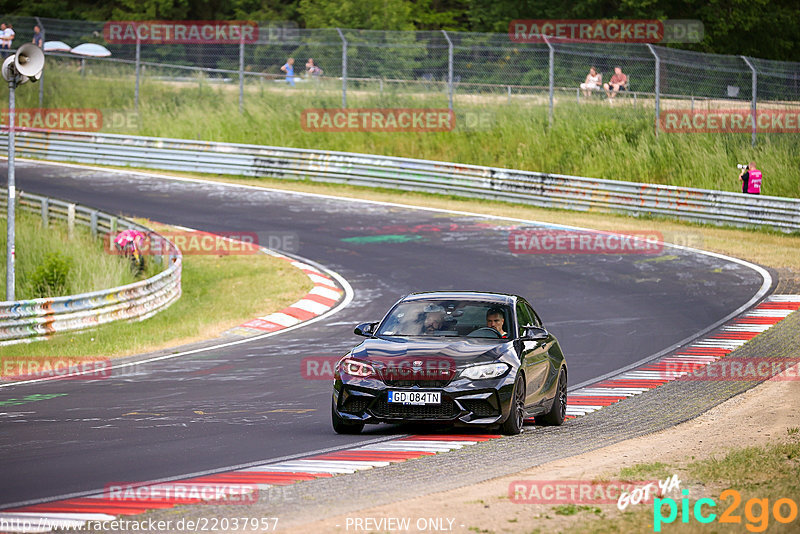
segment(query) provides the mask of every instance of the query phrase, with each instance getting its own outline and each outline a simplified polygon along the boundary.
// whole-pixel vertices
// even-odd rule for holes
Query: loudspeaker
[[[3,78],[7,81],[11,81],[15,77],[14,64],[15,56],[9,56],[3,61],[2,68],[2,74]]]
[[[14,62],[15,67],[18,73],[22,75],[37,79],[43,70],[45,58],[43,51],[38,46],[28,43],[21,46],[16,52]]]

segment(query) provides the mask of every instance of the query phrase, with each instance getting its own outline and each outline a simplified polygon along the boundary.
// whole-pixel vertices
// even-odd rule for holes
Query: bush
[[[63,296],[67,294],[67,281],[72,265],[71,259],[64,257],[60,252],[55,252],[47,255],[45,261],[37,267],[31,276],[31,286],[34,292],[34,298],[51,297]]]

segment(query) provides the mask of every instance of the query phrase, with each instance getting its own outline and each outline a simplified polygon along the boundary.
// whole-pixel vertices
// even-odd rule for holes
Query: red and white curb
[[[301,299],[280,311],[252,319],[235,328],[229,330],[225,333],[247,336],[268,332],[274,332],[288,328],[323,315],[336,306],[345,297],[345,291],[340,288],[331,276],[314,266],[271,249],[258,246],[260,251],[273,257],[286,261],[296,268],[304,272],[314,285],[313,289]],[[184,231],[211,235],[229,241],[238,242],[235,239],[181,226],[175,226]],[[253,246],[239,241],[244,246]]]
[[[270,255],[286,261],[306,274],[314,285],[313,289],[300,300],[281,310],[264,316],[255,318],[228,332],[244,335],[250,335],[257,332],[275,332],[315,318],[328,312],[340,302],[346,292],[339,288],[334,280],[321,270],[313,266],[273,251],[267,251]]]
[[[758,335],[772,327],[800,308],[800,294],[771,295],[755,307],[730,320],[714,333],[670,354],[614,377],[570,393],[568,400],[567,414],[574,417],[593,412],[631,396],[637,395],[703,367],[726,356]]]
[[[252,486],[261,491],[309,480],[353,473],[461,448],[501,437],[489,434],[432,434],[409,436],[301,458],[253,466],[233,471],[206,475],[168,482],[188,486]],[[678,378],[664,373],[668,366],[677,363],[693,366],[704,366],[721,358],[800,309],[800,295],[773,295],[754,308],[732,319],[714,333],[662,358],[570,394],[566,413],[571,418],[590,413]],[[75,529],[91,521],[111,521],[120,516],[138,515],[148,510],[170,508],[180,505],[207,502],[199,498],[151,499],[137,497],[133,499],[113,498],[103,494],[27,506],[0,511],[0,524],[4,532],[23,532],[7,526],[29,518],[31,525],[56,524],[65,520]],[[280,325],[284,315],[300,320],[295,310],[309,311],[302,305],[295,304],[280,312],[260,318],[272,324]],[[327,277],[313,267],[287,258],[309,274],[315,276],[326,291],[334,287],[322,281]],[[27,530],[27,532],[45,532],[49,529]]]
[[[418,435],[310,456],[305,458],[255,466],[234,471],[196,477],[171,482],[167,484],[188,487],[225,487],[242,486],[257,487],[259,493],[278,487],[313,479],[330,477],[383,466],[458,449],[500,437],[499,435],[468,434],[448,434],[444,435]],[[197,504],[203,501],[199,498],[185,497],[178,499],[161,498],[153,499],[137,497],[132,499],[111,498],[103,493],[84,497],[39,504],[7,510],[0,512],[0,524],[4,532],[45,532],[56,527],[80,529],[89,522],[116,520],[118,516],[137,515],[153,509],[163,509],[188,504]],[[29,520],[32,529],[13,528]],[[50,524],[52,528],[41,528]]]

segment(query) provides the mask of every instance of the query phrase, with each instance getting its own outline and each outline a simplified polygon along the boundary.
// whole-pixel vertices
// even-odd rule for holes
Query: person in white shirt
[[[580,84],[580,89],[583,90],[585,96],[588,98],[590,97],[593,90],[599,89],[602,85],[602,74],[598,74],[595,68],[591,66],[589,73],[587,75],[584,83]]]
[[[3,36],[2,36],[4,48],[7,49],[11,49],[13,40],[15,36],[15,32],[13,29],[12,24],[8,23],[3,30]]]

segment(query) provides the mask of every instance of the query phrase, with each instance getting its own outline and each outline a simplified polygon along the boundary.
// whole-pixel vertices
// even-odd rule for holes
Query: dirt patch
[[[472,485],[305,524],[287,522],[281,525],[299,533],[346,532],[434,531],[437,525],[454,532],[533,532],[569,531],[571,526],[592,516],[612,518],[619,514],[614,504],[573,509],[557,508],[550,504],[515,504],[508,499],[509,485],[516,480],[524,479],[569,481],[574,480],[618,479],[620,469],[638,464],[660,462],[674,466],[681,466],[693,461],[719,455],[737,446],[763,445],[785,438],[788,428],[800,426],[800,382],[771,380],[721,404],[695,419],[665,431],[629,440],[585,454],[544,464],[515,474]],[[408,530],[392,529],[389,518],[410,520]]]

